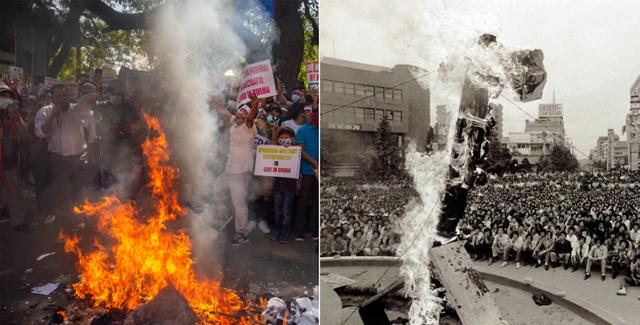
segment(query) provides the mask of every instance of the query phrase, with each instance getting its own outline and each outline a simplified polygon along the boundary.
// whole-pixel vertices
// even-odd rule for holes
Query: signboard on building
[[[286,147],[273,145],[258,145],[256,151],[256,160],[255,164],[254,175],[259,176],[264,176],[288,178],[298,179],[301,159],[301,148],[297,146]]]
[[[311,61],[306,63],[306,74],[308,85],[309,90],[314,89],[318,89],[319,87],[319,62],[317,61]]]
[[[539,107],[539,117],[562,117],[562,104],[540,104]]]
[[[329,128],[332,129],[349,130],[353,130],[357,131],[361,129],[361,127],[359,124],[339,123],[329,123]]]
[[[250,95],[254,94],[259,98],[267,98],[276,95],[277,91],[274,78],[271,64],[269,60],[254,63],[246,66],[242,74],[241,81],[239,88],[237,99],[237,107],[239,107],[243,104],[250,102]]]

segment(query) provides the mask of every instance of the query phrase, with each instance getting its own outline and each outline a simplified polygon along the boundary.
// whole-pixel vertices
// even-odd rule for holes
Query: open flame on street
[[[179,204],[175,182],[179,177],[178,169],[169,165],[170,153],[167,140],[158,120],[144,113],[144,119],[147,123],[149,135],[141,146],[145,157],[149,181],[147,185],[154,201],[150,209],[144,211],[132,202],[121,202],[116,196],[108,196],[95,203],[86,202],[74,208],[74,213],[97,219],[97,231],[111,238],[108,250],[96,237],[94,244],[96,250],[84,253],[78,245],[80,239],[76,236],[68,236],[61,231],[60,235],[65,241],[65,250],[76,254],[78,258],[78,268],[82,275],[81,280],[72,286],[78,298],[91,300],[94,305],[116,309],[133,310],[154,298],[160,290],[170,285],[182,294],[202,323],[229,324],[254,324],[259,317],[258,306],[242,299],[235,291],[222,287],[219,279],[211,279],[199,276],[195,273],[191,256],[191,241],[184,228],[174,232],[168,229],[166,223],[186,215],[186,209]]]

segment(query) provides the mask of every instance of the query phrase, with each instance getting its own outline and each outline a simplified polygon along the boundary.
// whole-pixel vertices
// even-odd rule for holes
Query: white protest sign
[[[22,81],[23,79],[23,68],[14,66],[9,66],[9,76],[11,81],[17,81],[15,80]]]
[[[61,83],[61,81],[54,78],[49,77],[45,77],[44,82],[44,87],[45,89],[50,90],[52,86],[53,86],[56,84]]]
[[[318,61],[311,61],[306,63],[306,74],[308,86],[309,90],[314,89],[318,89],[319,87],[319,65]]]
[[[239,107],[243,104],[250,102],[250,95],[254,94],[259,98],[266,98],[271,97],[277,94],[277,90],[270,61],[268,60],[263,61],[251,64],[245,67],[243,71],[237,97],[237,107]]]
[[[266,176],[298,179],[301,159],[301,148],[297,146],[291,146],[287,147],[274,145],[258,145],[256,151],[256,160],[254,172],[254,175],[259,176]]]

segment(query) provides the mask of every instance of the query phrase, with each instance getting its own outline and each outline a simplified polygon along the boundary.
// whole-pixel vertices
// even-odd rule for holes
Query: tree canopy
[[[34,0],[16,2],[9,7],[15,24],[23,24],[27,21],[35,25],[37,32],[48,35],[46,47],[48,61],[47,76],[69,79],[77,72],[86,72],[92,68],[115,68],[122,65],[136,69],[145,69],[150,68],[148,45],[152,18],[168,2],[164,0]],[[274,67],[289,89],[297,86],[299,80],[304,80],[304,61],[317,59],[318,31],[318,0],[258,0],[257,2],[267,9],[272,17],[268,21],[257,19],[250,19],[252,15],[241,16],[245,23],[236,25],[238,35],[242,36],[245,43],[258,44],[270,41]],[[228,4],[241,8],[247,7],[243,0],[231,0]],[[264,36],[276,27],[278,39],[269,39]],[[247,61],[251,61],[251,53],[247,53]],[[269,48],[257,45],[249,48]]]

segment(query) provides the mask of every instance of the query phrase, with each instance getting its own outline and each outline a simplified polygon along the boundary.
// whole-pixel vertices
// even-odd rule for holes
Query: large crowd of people
[[[9,220],[16,231],[28,232],[33,222],[53,215],[62,216],[70,214],[74,205],[107,191],[135,199],[145,185],[144,158],[140,147],[146,136],[146,129],[140,108],[151,115],[160,115],[169,101],[167,93],[154,78],[137,80],[135,89],[125,89],[133,83],[121,78],[106,83],[96,74],[79,76],[75,89],[70,89],[69,82],[31,88],[19,88],[16,83],[6,80],[0,81],[0,126],[2,217]],[[293,240],[318,239],[318,181],[317,175],[319,154],[318,103],[317,89],[308,90],[301,86],[288,92],[282,82],[277,81],[277,96],[259,99],[253,95],[249,103],[236,105],[237,87],[230,87],[209,100],[210,112],[219,121],[218,130],[223,143],[214,149],[219,158],[211,169],[216,176],[212,199],[218,209],[212,217],[212,224],[223,225],[230,219],[234,219],[235,235],[229,243],[236,246],[248,242],[248,234],[255,229],[271,234],[272,239],[283,244]],[[263,144],[301,147],[300,179],[254,176],[256,146]],[[35,205],[25,198],[25,190],[35,192]]]
[[[464,218],[459,226],[466,239],[465,247],[474,259],[489,259],[491,264],[500,260],[502,268],[512,262],[518,268],[524,265],[543,268],[560,267],[574,272],[584,268],[584,280],[590,279],[593,269],[598,270],[602,281],[608,276],[615,278],[622,274],[627,275],[621,278],[618,294],[625,295],[627,284],[639,285],[640,276],[640,199],[638,195],[640,180],[638,172],[626,172],[615,171],[590,174],[512,175],[491,180],[488,186],[475,189],[470,197]]]
[[[407,204],[417,196],[410,179],[404,178],[381,180],[342,178],[325,177],[322,182],[321,209],[321,256],[394,256],[400,239],[395,227],[396,220],[403,215]]]
[[[572,273],[583,269],[585,281],[591,277],[592,272],[598,272],[602,281],[607,277],[620,278],[619,294],[624,296],[628,285],[640,286],[640,172],[610,171],[593,173],[511,174],[500,177],[492,177],[487,186],[474,188],[469,197],[464,217],[457,226],[466,249],[473,259],[497,263],[503,267],[511,263],[518,269],[526,265],[546,269],[561,267]],[[324,178],[322,186],[321,224],[322,247],[320,256],[374,256],[393,255],[398,237],[394,232],[396,219],[403,215],[407,203],[416,197],[411,181],[407,179],[373,180],[346,178]]]

